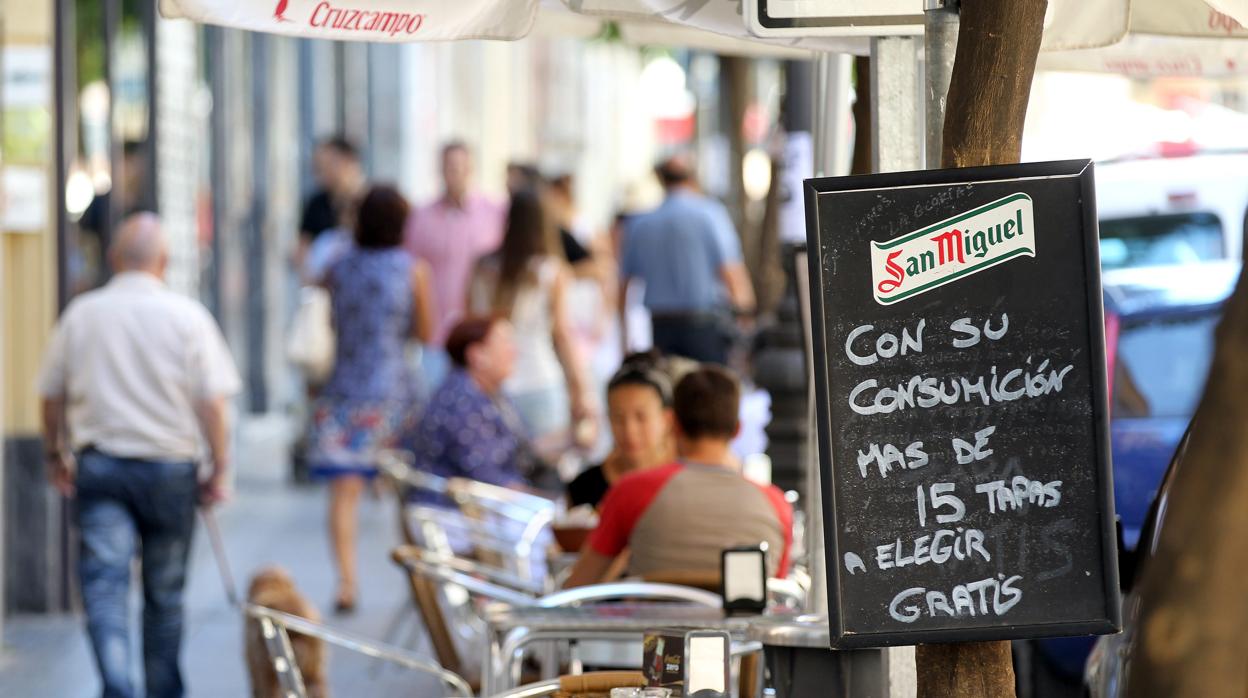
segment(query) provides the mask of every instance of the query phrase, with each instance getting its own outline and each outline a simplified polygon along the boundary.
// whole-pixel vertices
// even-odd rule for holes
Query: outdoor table
[[[517,607],[499,603],[487,605],[483,615],[487,626],[485,655],[482,667],[483,686],[482,694],[488,696],[514,687],[518,680],[523,650],[533,643],[545,641],[598,640],[612,641],[641,640],[645,632],[655,630],[726,630],[736,639],[745,639],[752,617],[726,617],[722,610],[690,604],[671,602],[621,602],[550,608]]]
[[[746,637],[762,643],[764,656],[777,698],[785,698],[817,695],[830,697],[880,695],[887,686],[888,668],[884,651],[876,649],[865,650],[837,651],[830,649],[830,635],[827,615],[804,615],[800,616],[764,616],[751,618]]]

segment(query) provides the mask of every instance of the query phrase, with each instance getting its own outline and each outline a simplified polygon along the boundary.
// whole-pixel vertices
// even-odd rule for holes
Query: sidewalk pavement
[[[323,487],[293,485],[288,482],[290,426],[281,416],[249,419],[240,427],[235,500],[216,512],[239,594],[244,594],[251,575],[265,565],[280,564],[292,573],[302,593],[320,608],[329,625],[380,641],[399,624],[397,635],[389,640],[431,657],[428,641],[409,602],[406,581],[389,559],[389,552],[399,541],[397,514],[392,500],[368,498],[362,503],[360,521],[360,596],[356,613],[342,618],[332,615],[334,583],[325,523],[326,497]],[[186,594],[186,632],[182,656],[189,695],[195,698],[240,698],[250,695],[242,647],[243,626],[241,615],[229,606],[203,525],[196,532]],[[80,616],[28,616],[7,618],[0,653],[0,696],[26,697],[87,698],[98,695],[99,685]],[[348,650],[336,649],[330,651],[331,695],[429,697],[443,694],[437,681],[390,665],[383,666]],[[135,658],[139,659],[136,615]],[[137,614],[139,600],[136,582],[134,606]]]

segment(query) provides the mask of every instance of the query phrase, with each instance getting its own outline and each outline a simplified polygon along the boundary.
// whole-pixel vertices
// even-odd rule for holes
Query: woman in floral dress
[[[336,337],[335,368],[314,406],[309,456],[310,476],[330,481],[329,530],[338,576],[337,609],[342,612],[353,610],[356,597],[356,538],[358,501],[366,482],[376,474],[376,452],[394,446],[399,436],[414,425],[418,408],[419,386],[415,372],[410,371],[404,354],[409,339],[428,340],[433,328],[428,268],[412,259],[400,245],[409,205],[394,188],[376,185],[365,195],[358,208],[354,249],[330,267],[324,282],[330,293]]]

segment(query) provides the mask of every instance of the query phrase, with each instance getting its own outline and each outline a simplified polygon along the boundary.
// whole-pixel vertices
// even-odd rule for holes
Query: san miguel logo
[[[871,259],[873,295],[878,303],[888,305],[910,298],[1021,256],[1035,257],[1033,202],[1027,194],[1017,193],[886,242],[871,241]]]
[[[384,33],[392,37],[401,34],[413,35],[423,26],[426,15],[420,14],[364,9],[335,5],[327,0],[323,0],[315,5],[306,22],[309,26],[320,29],[332,29],[351,32],[372,33]],[[298,22],[286,16],[290,0],[278,0],[274,13],[274,20],[278,22]]]

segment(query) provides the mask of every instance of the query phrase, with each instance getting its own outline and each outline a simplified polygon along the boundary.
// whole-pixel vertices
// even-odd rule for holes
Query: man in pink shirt
[[[444,191],[438,199],[413,211],[409,218],[405,240],[406,248],[416,257],[429,263],[433,271],[435,334],[425,353],[426,388],[435,389],[449,369],[443,347],[448,332],[464,314],[467,287],[473,267],[479,257],[496,249],[501,243],[506,206],[470,189],[472,162],[467,145],[459,141],[451,141],[442,148],[442,172]]]

